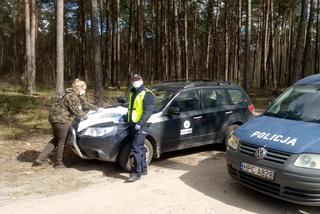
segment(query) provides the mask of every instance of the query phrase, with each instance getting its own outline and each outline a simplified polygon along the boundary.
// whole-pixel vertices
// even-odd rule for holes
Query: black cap
[[[135,74],[131,76],[131,81],[135,81],[143,79],[142,78],[142,76],[138,74]]]

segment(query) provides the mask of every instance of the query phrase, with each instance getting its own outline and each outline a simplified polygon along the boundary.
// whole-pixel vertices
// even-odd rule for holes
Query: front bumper
[[[244,153],[241,149],[238,151],[228,149],[226,153],[226,158],[229,175],[237,180],[244,185],[255,190],[271,196],[291,202],[299,204],[316,206],[320,206],[320,171],[318,170],[294,167],[293,164],[298,155],[288,155],[288,159],[284,161],[279,161],[277,162],[273,159],[266,160],[266,159],[259,160],[257,159],[249,153]],[[276,173],[273,181],[267,180],[240,170],[240,162],[245,162],[260,167],[272,170]]]
[[[121,144],[124,140],[127,134],[124,132],[121,134],[117,133],[117,130],[109,135],[102,138],[99,137],[81,136],[77,133],[73,127],[71,127],[69,133],[68,139],[72,149],[74,153],[83,159],[94,159],[111,162],[116,162],[120,148]]]
[[[83,153],[78,146],[76,142],[76,132],[74,128],[72,127],[70,127],[69,131],[68,138],[67,140],[70,145],[73,152],[81,158],[84,159],[90,159],[90,158],[83,154]]]

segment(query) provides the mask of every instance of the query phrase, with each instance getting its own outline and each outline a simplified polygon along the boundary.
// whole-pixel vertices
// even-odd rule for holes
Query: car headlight
[[[231,135],[228,141],[228,145],[227,146],[232,149],[234,150],[238,150],[239,142],[239,137],[238,139],[235,135]]]
[[[87,136],[98,137],[105,136],[111,133],[115,128],[114,126],[110,127],[90,127],[84,131],[83,136]]]
[[[318,154],[302,154],[301,153],[294,163],[294,166],[306,168],[315,169],[320,169],[320,155]]]

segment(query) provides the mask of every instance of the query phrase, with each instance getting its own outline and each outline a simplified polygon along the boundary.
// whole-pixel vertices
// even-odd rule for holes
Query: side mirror
[[[116,99],[118,103],[123,104],[127,103],[126,102],[126,100],[122,97],[117,97]]]
[[[179,107],[171,106],[168,110],[169,115],[180,115],[180,108]]]

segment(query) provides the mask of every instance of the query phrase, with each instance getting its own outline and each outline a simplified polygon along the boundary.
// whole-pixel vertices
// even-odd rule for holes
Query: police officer
[[[130,127],[130,132],[132,139],[131,151],[133,156],[134,161],[132,170],[128,181],[132,182],[136,181],[140,179],[141,175],[147,175],[146,150],[144,144],[145,138],[150,125],[147,122],[153,111],[153,107],[154,99],[152,92],[143,86],[143,80],[141,75],[136,74],[131,77],[132,87],[130,91],[129,98],[129,103],[127,119]]]
[[[53,139],[48,143],[37,159],[33,162],[33,166],[38,166],[47,163],[47,158],[52,151],[57,147],[57,161],[54,166],[56,168],[64,168],[63,159],[63,155],[65,143],[70,125],[69,124],[70,116],[75,116],[84,119],[87,117],[85,111],[92,110],[98,111],[101,109],[85,101],[83,97],[86,91],[86,83],[78,79],[76,79],[72,85],[72,88],[66,89],[66,94],[53,105],[49,112],[49,121],[52,127],[54,135]]]

